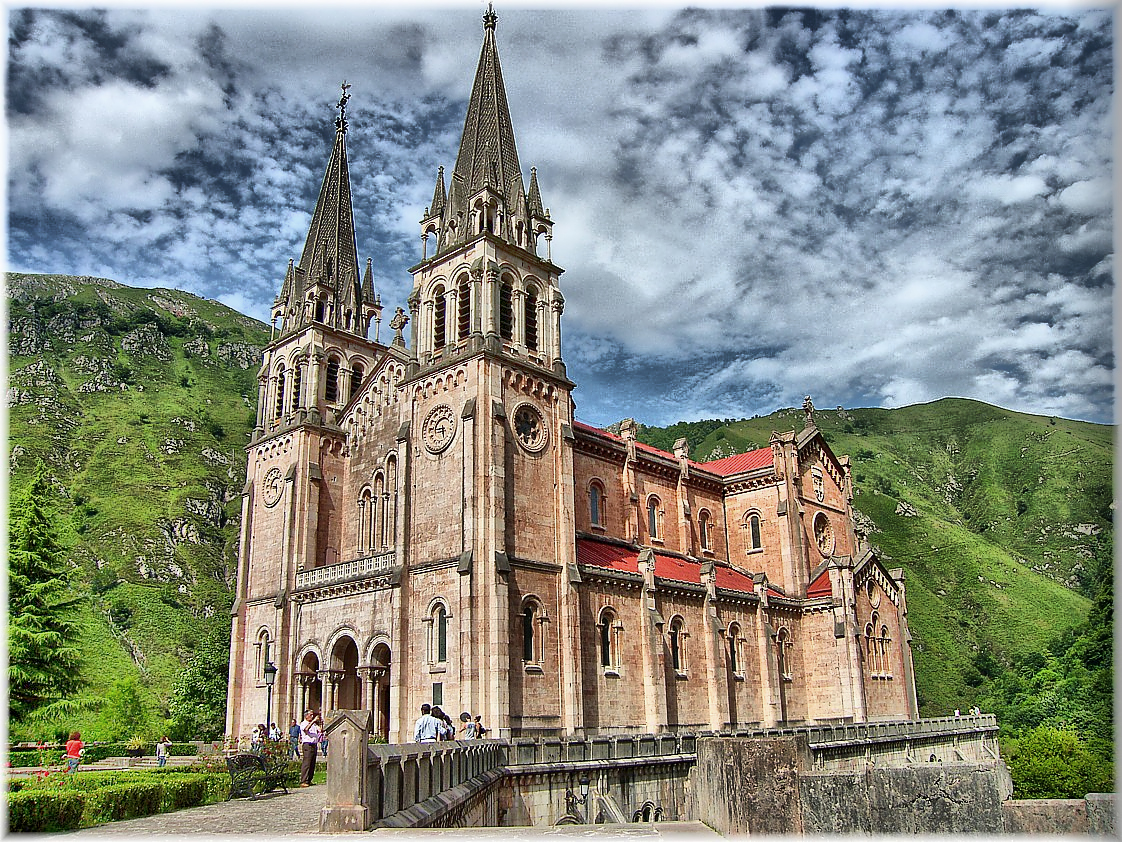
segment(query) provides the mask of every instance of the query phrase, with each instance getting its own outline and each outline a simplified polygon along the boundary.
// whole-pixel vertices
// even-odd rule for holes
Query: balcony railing
[[[330,565],[315,568],[297,573],[295,586],[297,591],[362,579],[390,571],[396,566],[396,552],[391,550],[377,555],[368,556]]]

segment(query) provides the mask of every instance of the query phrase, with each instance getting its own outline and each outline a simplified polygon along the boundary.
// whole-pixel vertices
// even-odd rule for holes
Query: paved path
[[[262,834],[268,837],[318,835],[318,823],[326,789],[323,784],[304,789],[290,789],[288,794],[271,794],[254,800],[240,799],[136,819],[114,822],[94,828],[57,835],[93,839],[112,839],[119,836],[184,835],[217,837],[241,834]],[[373,831],[376,835],[415,838],[419,836],[477,836],[485,838],[496,836],[539,836],[633,838],[654,839],[666,836],[718,836],[715,832],[701,822],[662,822],[646,824],[624,824],[589,826],[577,825],[531,828],[386,829]],[[331,834],[353,838],[354,834]]]
[[[239,799],[140,818],[120,821],[66,834],[73,837],[94,838],[109,838],[124,835],[195,835],[264,834],[271,836],[312,834],[318,831],[319,816],[327,787],[321,784],[306,788],[290,788],[288,794],[274,793],[254,799]]]

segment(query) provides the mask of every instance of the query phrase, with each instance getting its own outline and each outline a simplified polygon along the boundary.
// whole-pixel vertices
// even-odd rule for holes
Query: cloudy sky
[[[1011,13],[992,9],[864,11],[642,6],[607,13],[580,6],[551,11],[499,6],[498,43],[522,166],[535,166],[554,223],[553,260],[565,269],[564,353],[581,420],[601,426],[630,415],[647,424],[767,413],[812,395],[819,407],[899,406],[956,394],[1035,413],[1113,423],[1111,114],[1113,33],[1111,13],[1069,6]],[[440,164],[452,169],[482,37],[482,2],[445,7],[332,4],[330,11],[252,6],[223,11],[10,9],[7,92],[9,269],[105,276],[133,286],[172,286],[214,298],[265,321],[289,258],[298,258],[331,145],[339,81],[351,82],[349,149],[360,255],[373,258],[378,289],[388,310],[404,305],[420,250],[419,224]]]

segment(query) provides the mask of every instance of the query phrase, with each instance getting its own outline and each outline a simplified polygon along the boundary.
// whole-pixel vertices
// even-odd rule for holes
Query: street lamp
[[[266,734],[268,734],[272,723],[271,718],[271,699],[273,687],[276,679],[277,667],[271,662],[267,662],[263,669],[264,677],[267,689],[267,710],[265,723],[266,729]]]
[[[581,794],[579,798],[574,795],[571,790],[566,789],[565,798],[567,811],[576,818],[581,819],[580,815],[576,811],[575,804],[586,805],[590,787],[590,780],[586,772],[579,780],[579,786]],[[584,823],[588,823],[587,812],[586,808],[583,819]]]

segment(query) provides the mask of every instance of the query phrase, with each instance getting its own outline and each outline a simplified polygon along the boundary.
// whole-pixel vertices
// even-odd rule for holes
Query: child
[[[72,773],[75,772],[79,764],[84,745],[81,739],[80,732],[76,731],[71,734],[65,746],[66,751],[65,756],[68,766],[68,772]]]
[[[480,715],[476,715],[474,718],[475,726],[475,734],[476,738],[483,738],[489,729],[485,728],[482,724]]]

